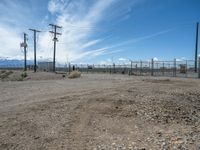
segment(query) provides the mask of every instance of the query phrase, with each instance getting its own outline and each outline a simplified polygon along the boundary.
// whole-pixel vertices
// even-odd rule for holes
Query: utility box
[[[52,72],[53,70],[53,62],[38,62],[38,70],[41,71]]]
[[[186,73],[187,69],[186,64],[180,64],[180,73]]]

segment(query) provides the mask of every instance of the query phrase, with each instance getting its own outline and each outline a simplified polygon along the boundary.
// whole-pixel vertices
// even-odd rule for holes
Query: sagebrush
[[[81,72],[77,71],[73,71],[69,74],[68,78],[77,78],[81,77]]]

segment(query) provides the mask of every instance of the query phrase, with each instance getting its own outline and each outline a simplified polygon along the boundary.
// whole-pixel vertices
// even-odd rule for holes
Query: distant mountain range
[[[5,68],[9,67],[14,68],[24,67],[24,60],[12,60],[4,59],[0,59],[0,68]],[[32,65],[33,63],[33,61],[29,60],[27,60],[27,65]]]
[[[8,59],[2,58],[0,56],[0,68],[23,68],[24,66],[24,60],[20,60],[14,59],[10,60],[12,59]],[[33,65],[34,63],[34,61],[32,60],[27,60],[27,65]],[[66,65],[62,64],[56,63],[56,67],[63,67]],[[38,61],[39,62],[50,62],[48,61],[44,61],[46,60],[40,61],[42,60]]]

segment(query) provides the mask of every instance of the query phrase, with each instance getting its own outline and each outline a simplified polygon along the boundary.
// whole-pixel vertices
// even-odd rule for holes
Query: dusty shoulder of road
[[[75,79],[64,79],[59,75],[48,75],[55,80],[45,80],[45,74],[42,78],[38,73],[34,80],[30,80],[18,82],[0,82],[0,149],[44,149],[95,150],[113,150],[118,149],[141,150],[179,149],[184,150],[189,149],[196,150],[200,149],[200,81],[196,79],[185,79],[157,77],[139,77],[123,75],[87,74],[83,74],[81,78]]]

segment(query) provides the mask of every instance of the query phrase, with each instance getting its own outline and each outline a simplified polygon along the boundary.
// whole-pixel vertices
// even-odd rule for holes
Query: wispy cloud
[[[50,0],[48,4],[48,9],[50,13],[54,14],[55,13],[59,13],[63,11],[65,7],[65,2],[61,0]]]
[[[11,57],[15,56],[15,58],[21,58],[20,43],[21,39],[19,35],[16,31],[9,27],[5,27],[5,26],[0,24],[0,31],[1,35],[0,44],[1,45],[0,48],[0,56],[3,57]]]
[[[48,5],[48,8],[51,13],[54,14],[58,13],[58,15],[55,23],[63,27],[62,32],[62,36],[59,37],[57,56],[59,62],[65,62],[67,57],[72,61],[80,59],[84,57],[95,57],[100,55],[104,53],[107,49],[107,47],[101,47],[96,50],[92,50],[92,47],[101,42],[101,39],[93,39],[90,37],[94,34],[93,29],[103,18],[104,11],[115,1],[113,0],[99,0],[94,2],[91,6],[87,6],[88,4],[83,1],[73,1],[72,0],[70,4],[69,1],[57,0],[51,0]],[[49,42],[50,38],[48,33],[44,33],[41,37],[39,44],[41,49],[45,51],[49,51]]]
[[[121,0],[97,0],[88,2],[87,0],[49,0],[48,3],[41,2],[42,7],[40,6],[40,2],[36,2],[32,0],[20,2],[3,0],[0,5],[1,12],[7,13],[7,15],[0,15],[0,20],[6,25],[4,26],[0,24],[0,29],[2,32],[2,37],[4,37],[0,39],[0,45],[7,45],[0,48],[0,55],[3,55],[15,58],[18,54],[23,59],[23,53],[19,52],[19,43],[23,41],[22,34],[25,30],[26,32],[29,27],[35,27],[39,29],[42,27],[45,32],[40,33],[38,41],[37,52],[38,59],[52,59],[53,53],[53,48],[52,35],[47,31],[51,29],[45,27],[49,23],[54,23],[62,26],[62,35],[58,37],[59,41],[57,44],[57,50],[56,54],[57,62],[65,63],[67,59],[71,61],[81,60],[94,58],[103,55],[107,55],[117,53],[123,50],[112,50],[113,47],[106,44],[105,40],[108,35],[102,37],[97,35],[101,33],[101,23],[110,19],[118,17],[124,19],[128,18],[129,13],[132,11],[131,6],[132,5],[139,0],[134,0],[128,4]],[[33,60],[33,51],[32,32],[29,36],[28,58]],[[48,12],[43,12],[41,16],[34,16],[39,9],[43,8],[44,4]],[[6,36],[11,37],[8,43],[6,40]],[[23,7],[31,4],[30,8]],[[11,8],[15,12],[11,14]],[[36,23],[36,19],[41,25]],[[12,31],[12,24],[14,24],[14,27]],[[34,21],[36,24],[32,25]]]
[[[114,62],[116,65],[123,65],[121,64],[126,65],[130,65],[130,63],[131,63],[129,59],[125,58],[119,58],[114,60],[112,59],[108,59],[100,61],[100,64],[103,65],[113,65]]]
[[[166,29],[168,30],[164,30],[159,32],[153,33],[155,34],[148,35],[141,37],[136,38],[127,40],[117,44],[115,44],[109,47],[112,48],[123,46],[128,44],[140,42],[145,40],[149,39],[162,35],[171,31],[173,30],[169,29]]]
[[[101,39],[96,39],[98,40],[93,40],[86,43],[80,48],[84,48],[82,49],[89,47],[90,47],[97,44],[98,43],[102,41]]]

